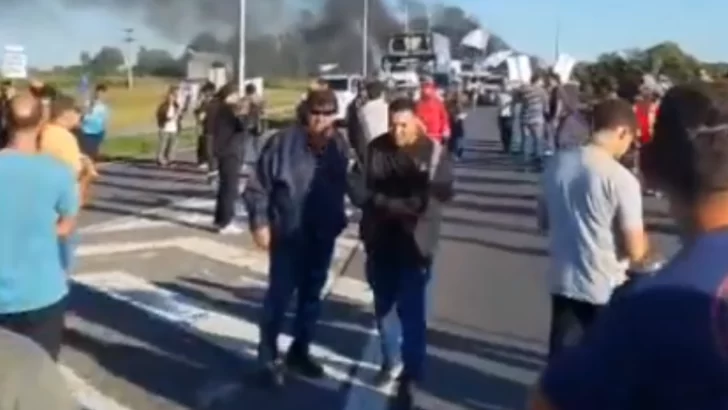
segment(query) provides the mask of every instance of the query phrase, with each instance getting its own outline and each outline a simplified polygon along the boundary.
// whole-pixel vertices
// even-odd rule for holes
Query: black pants
[[[232,154],[223,156],[216,157],[219,175],[218,176],[219,180],[215,210],[214,219],[214,223],[219,227],[224,227],[231,223],[235,215],[235,207],[239,194],[239,175],[242,162],[240,155]]]
[[[0,314],[0,327],[27,337],[32,340],[45,350],[55,360],[57,360],[60,352],[62,341],[62,336],[64,325],[64,317],[66,309],[66,299],[65,296],[62,300],[44,308],[26,312],[7,314]]]
[[[577,344],[595,320],[603,306],[577,300],[558,295],[552,295],[552,315],[549,342],[549,360],[557,355],[565,348]]]
[[[213,149],[213,140],[212,136],[201,133],[198,137],[197,141],[196,154],[198,166],[199,165],[207,164],[209,166],[209,170],[217,170],[217,158],[214,154]]]
[[[498,125],[503,152],[507,153],[511,151],[513,121],[512,117],[504,116],[498,116]]]

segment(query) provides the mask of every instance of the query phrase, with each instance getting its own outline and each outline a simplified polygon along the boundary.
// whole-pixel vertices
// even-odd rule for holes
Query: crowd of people
[[[532,82],[501,96],[498,115],[504,152],[516,150],[525,165],[542,170],[538,220],[549,244],[548,280],[552,307],[548,365],[528,406],[535,410],[604,409],[723,409],[728,398],[728,257],[721,251],[728,243],[728,86],[718,83],[701,83],[672,87],[657,108],[646,91],[636,106],[613,95],[585,110],[566,83],[547,89],[543,77],[535,76]],[[236,86],[207,87],[194,111],[200,124],[199,159],[219,180],[214,223],[222,234],[242,232],[232,222],[239,197],[247,210],[249,230],[257,247],[269,254],[268,282],[259,323],[259,379],[267,388],[283,388],[289,373],[315,378],[325,377],[325,369],[310,352],[322,306],[320,298],[334,254],[335,243],[348,224],[346,198],[360,210],[359,237],[365,251],[365,276],[373,294],[374,321],[381,337],[382,361],[376,382],[382,385],[396,380],[395,409],[417,409],[426,375],[427,317],[431,280],[444,207],[454,194],[454,165],[462,154],[462,133],[466,102],[456,91],[442,98],[430,79],[424,78],[419,100],[389,95],[381,82],[367,81],[347,112],[347,136],[334,124],[339,101],[322,80],[314,83],[298,108],[297,120],[260,144],[253,169],[242,193],[238,189],[245,142],[259,133],[262,105],[253,86],[240,93]],[[68,275],[73,268],[76,219],[95,175],[94,156],[104,136],[108,110],[103,103],[104,88],[96,89],[97,106],[78,107],[72,98],[31,89],[3,100],[4,147],[0,152],[0,184],[5,192],[0,207],[0,408],[28,410],[75,408],[53,363],[59,356],[68,291]],[[655,270],[658,258],[645,229],[642,186],[662,192],[681,233],[682,249],[672,260]],[[181,107],[176,101],[174,87],[157,111],[160,144],[157,159],[161,167],[172,163]],[[293,343],[283,355],[277,343],[294,293]],[[636,174],[620,162],[639,141],[639,170]],[[81,140],[72,133],[80,127]]]
[[[582,145],[559,152],[547,161],[541,178],[542,196],[539,207],[539,225],[549,240],[549,265],[547,272],[552,308],[548,364],[528,408],[535,410],[604,409],[723,409],[728,398],[728,358],[726,354],[728,317],[728,259],[723,252],[726,245],[728,162],[728,84],[704,82],[673,87],[656,105],[654,96],[644,88],[635,105],[613,95],[596,104],[590,112],[590,132]],[[680,235],[681,248],[666,262],[649,239],[643,214],[643,186],[649,186],[663,194]],[[623,160],[637,147],[636,162]]]

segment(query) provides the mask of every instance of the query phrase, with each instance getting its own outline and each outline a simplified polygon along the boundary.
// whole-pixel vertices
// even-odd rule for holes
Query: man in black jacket
[[[433,259],[439,235],[443,204],[451,199],[453,192],[453,178],[452,161],[446,149],[423,134],[414,112],[415,106],[410,99],[400,99],[389,104],[390,131],[370,142],[362,172],[350,174],[350,196],[353,203],[363,209],[359,232],[367,254],[366,267],[367,279],[373,291],[376,322],[382,339],[383,359],[380,381],[385,382],[390,378],[397,363],[399,334],[392,313],[396,308],[402,327],[401,357],[404,369],[400,379],[397,397],[398,408],[410,409],[415,401],[416,387],[423,381],[426,350],[426,327],[427,297]]]
[[[324,368],[310,353],[309,348],[313,339],[321,308],[320,294],[328,276],[336,239],[347,225],[344,200],[347,189],[348,146],[344,138],[333,126],[337,108],[337,100],[332,90],[316,90],[308,93],[305,103],[307,110],[305,127],[295,124],[275,134],[266,142],[244,192],[243,197],[254,242],[269,253],[268,286],[264,300],[260,328],[261,337],[258,352],[262,368],[262,381],[272,387],[280,387],[284,382],[284,369],[311,378],[324,377]],[[294,291],[297,301],[292,333],[294,340],[286,353],[285,362],[280,362],[278,341]]]

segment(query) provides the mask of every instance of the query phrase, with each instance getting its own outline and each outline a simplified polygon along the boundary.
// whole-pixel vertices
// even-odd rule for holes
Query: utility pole
[[[240,93],[242,94],[245,88],[246,68],[246,21],[247,7],[246,0],[240,0],[239,7],[239,16],[238,63],[238,70],[237,74],[238,80],[238,88]],[[262,90],[258,90],[259,93]]]
[[[134,83],[133,64],[132,60],[133,58],[133,45],[135,41],[134,35],[134,29],[130,28],[126,28],[124,31],[125,35],[123,40],[126,45],[126,53],[125,60],[126,64],[127,80],[127,86],[129,89],[133,88]]]
[[[556,24],[555,36],[554,49],[554,61],[557,61],[559,57],[560,51],[560,42],[561,26],[560,19],[557,19]]]
[[[362,76],[366,78],[368,74],[369,31],[369,0],[363,0],[364,4],[363,12],[362,25]]]
[[[407,0],[404,5],[404,9],[405,27],[405,32],[409,34],[410,28],[410,20],[409,5],[409,1]]]

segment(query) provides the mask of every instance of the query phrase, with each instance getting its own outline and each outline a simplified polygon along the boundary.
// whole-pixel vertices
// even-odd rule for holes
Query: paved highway
[[[209,231],[213,200],[203,174],[189,165],[163,171],[149,164],[107,164],[95,192],[95,201],[83,215],[80,260],[76,271],[61,363],[79,398],[88,409],[261,409],[384,410],[387,406],[387,389],[372,389],[370,382],[378,359],[377,339],[372,329],[369,294],[362,280],[362,256],[356,245],[353,224],[337,245],[337,255],[325,293],[324,312],[314,353],[326,363],[329,377],[323,381],[292,380],[282,393],[272,394],[258,389],[250,378],[257,333],[255,326],[266,274],[266,256],[254,249],[248,235],[222,237]],[[494,111],[481,108],[471,114],[466,125],[468,151],[457,171],[457,197],[447,210],[434,282],[427,385],[429,409],[518,409],[543,364],[549,309],[543,278],[546,260],[545,241],[534,229],[536,175],[519,172],[510,158],[498,153]],[[675,246],[661,204],[648,200],[647,215],[660,243],[668,250]]]

